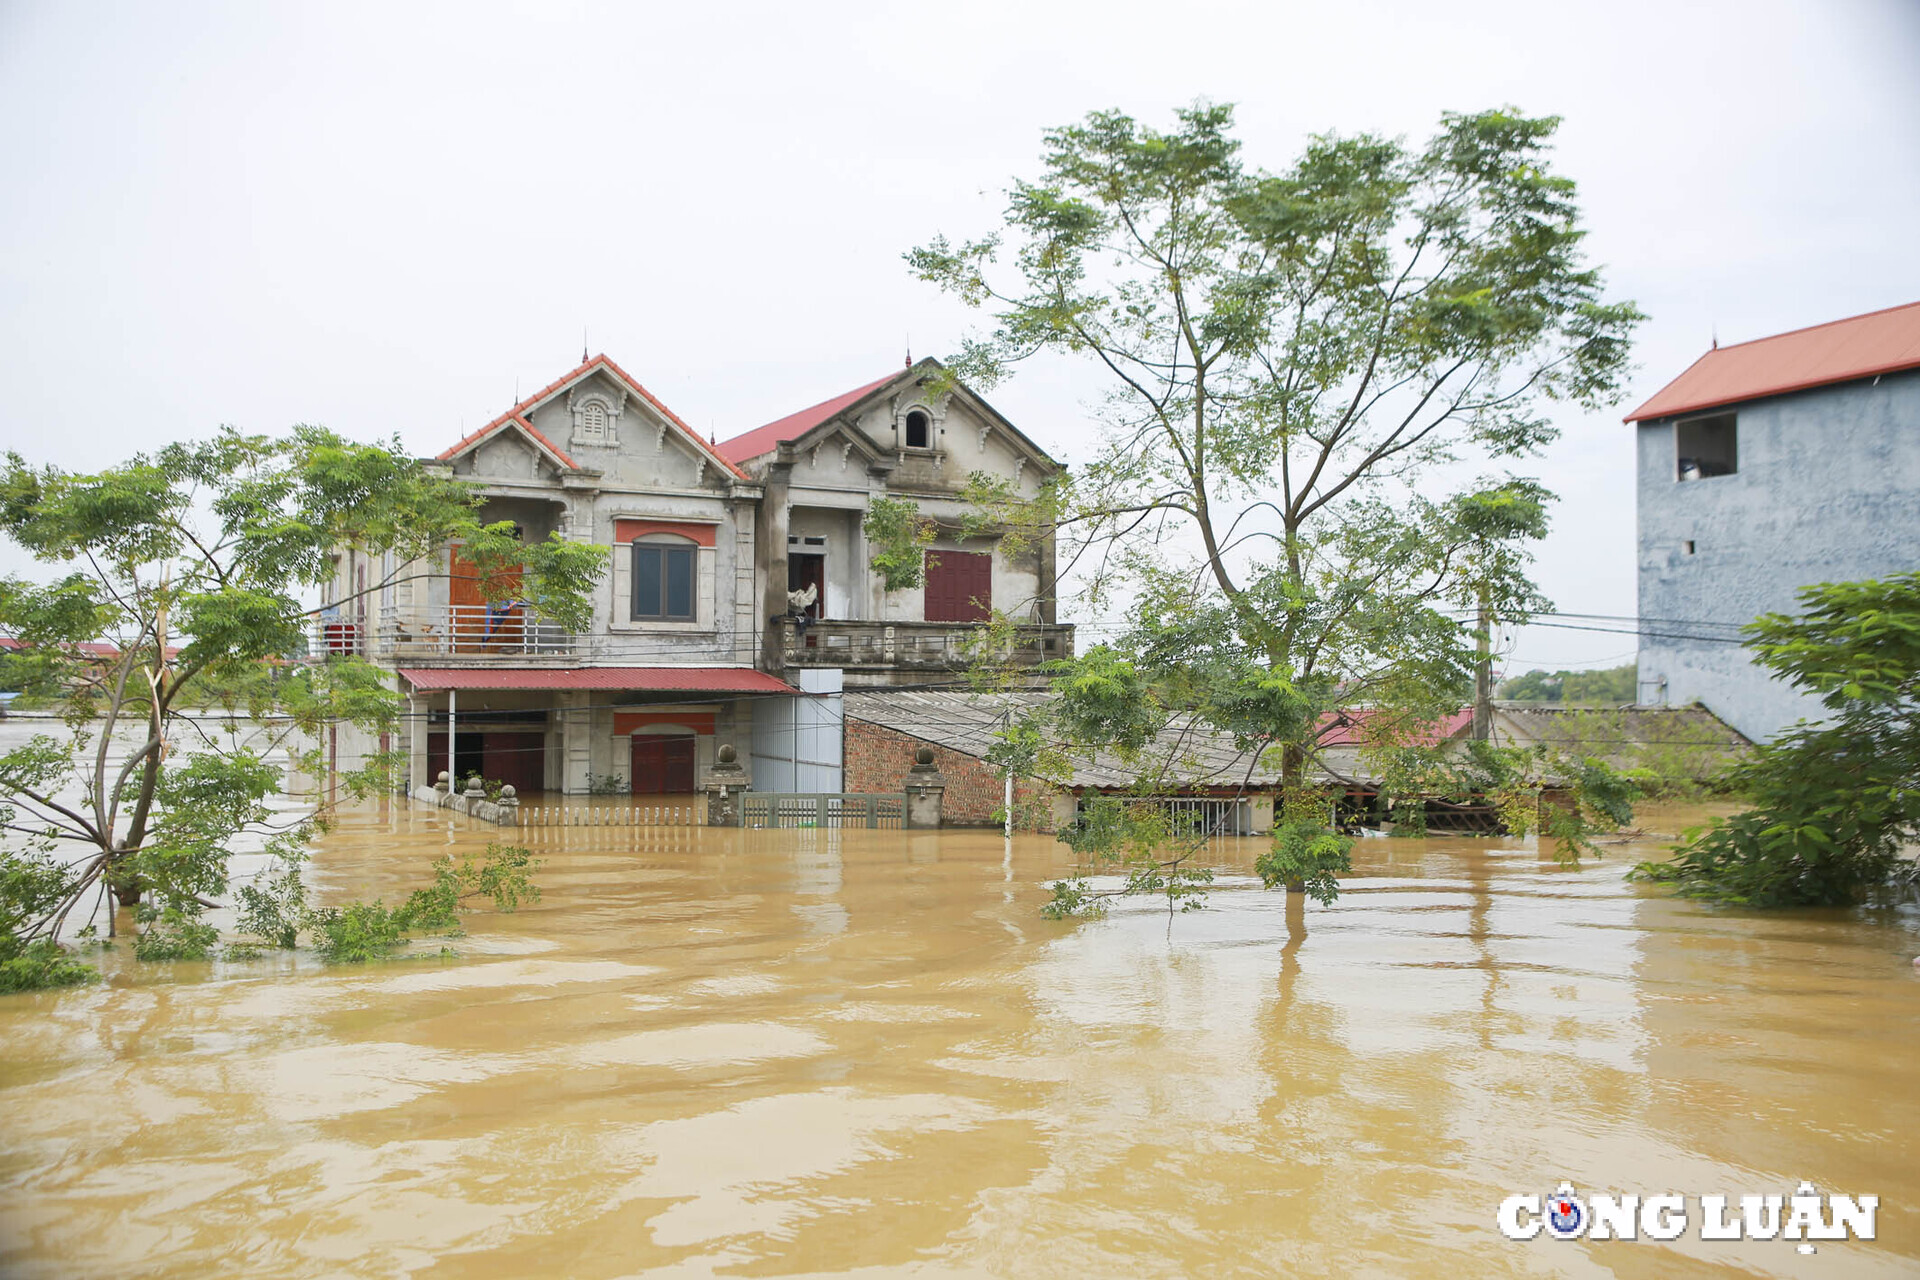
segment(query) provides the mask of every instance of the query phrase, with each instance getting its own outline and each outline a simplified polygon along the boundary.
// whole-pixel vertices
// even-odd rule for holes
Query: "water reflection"
[[[1331,1273],[1912,1274],[1920,1260],[1911,1063],[1920,1041],[1913,915],[1839,912],[1757,917],[1710,911],[1620,882],[1636,847],[1572,872],[1516,841],[1369,840],[1333,909],[1258,888],[1253,841],[1221,845],[1211,910],[1171,918],[1153,902],[1122,902],[1105,921],[1058,925],[1037,916],[1066,851],[1044,838],[967,834],[555,827],[529,831],[546,896],[513,917],[476,916],[460,957],[327,972],[303,957],[158,970],[126,964],[101,989],[0,999],[4,1174],[0,1273],[464,1276],[819,1273],[1187,1275]],[[1881,1240],[1798,1257],[1787,1244],[1507,1244],[1492,1228],[1499,1198],[1566,1178],[1597,1189],[1766,1190],[1800,1180],[1882,1195]],[[425,880],[427,858],[498,836],[455,815],[396,803],[351,815],[315,860],[319,897],[400,896]]]

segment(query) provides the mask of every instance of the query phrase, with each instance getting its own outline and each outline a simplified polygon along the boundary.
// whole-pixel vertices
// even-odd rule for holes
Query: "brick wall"
[[[903,792],[918,747],[933,745],[935,765],[946,778],[942,823],[952,826],[995,825],[995,814],[1004,800],[1003,781],[998,770],[977,757],[926,742],[922,739],[849,716],[844,723],[844,787],[849,793]],[[1015,780],[1016,816],[1024,830],[1052,830],[1049,802],[1053,791],[1043,784]]]

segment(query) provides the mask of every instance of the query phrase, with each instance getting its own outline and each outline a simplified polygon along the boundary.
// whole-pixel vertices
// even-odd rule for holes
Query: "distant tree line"
[[[1617,667],[1588,671],[1562,670],[1550,672],[1539,669],[1530,670],[1523,675],[1501,682],[1496,688],[1496,696],[1502,700],[1593,705],[1618,705],[1635,702],[1637,690],[1637,664],[1631,663]]]

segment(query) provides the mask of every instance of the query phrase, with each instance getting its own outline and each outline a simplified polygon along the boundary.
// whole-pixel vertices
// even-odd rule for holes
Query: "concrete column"
[[[1057,623],[1057,556],[1054,536],[1050,533],[1038,545],[1037,587],[1039,616],[1042,623],[1051,625]]]
[[[589,791],[589,774],[592,769],[593,712],[587,704],[591,691],[569,690],[559,694],[563,763],[562,794],[583,794]]]
[[[759,518],[755,521],[756,543],[756,560],[765,576],[761,581],[761,606],[757,628],[762,636],[761,666],[765,671],[778,672],[784,669],[784,626],[771,620],[787,613],[788,555],[790,480],[793,463],[790,445],[782,445],[775,459],[767,465],[764,477],[764,492]]]

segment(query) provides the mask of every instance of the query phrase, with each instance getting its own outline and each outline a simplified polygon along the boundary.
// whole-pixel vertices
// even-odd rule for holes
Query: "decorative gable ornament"
[[[618,444],[618,422],[624,411],[627,395],[623,389],[616,399],[594,390],[583,394],[569,390],[567,403],[573,419],[573,430],[570,443],[577,445],[614,446]]]

